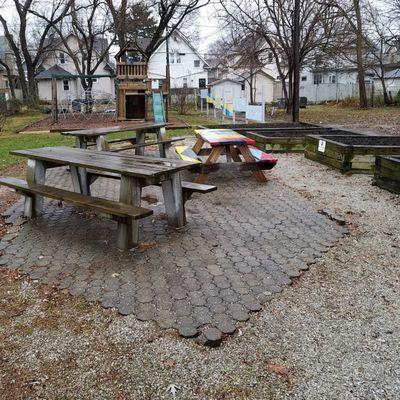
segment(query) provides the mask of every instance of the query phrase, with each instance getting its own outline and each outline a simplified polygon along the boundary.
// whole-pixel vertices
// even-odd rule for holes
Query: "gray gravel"
[[[400,391],[400,299],[399,265],[400,255],[399,213],[400,197],[370,185],[370,176],[345,176],[297,155],[280,156],[279,165],[270,173],[271,179],[276,179],[297,190],[325,213],[343,218],[350,224],[350,235],[344,238],[289,287],[276,296],[217,349],[211,349],[178,337],[175,331],[159,330],[155,324],[137,321],[133,316],[123,317],[114,312],[53,291],[40,289],[38,283],[4,278],[0,281],[0,296],[5,307],[19,306],[23,311],[10,318],[0,309],[0,398],[91,399],[170,399],[174,397],[166,390],[171,383],[178,386],[177,399],[398,399]]]

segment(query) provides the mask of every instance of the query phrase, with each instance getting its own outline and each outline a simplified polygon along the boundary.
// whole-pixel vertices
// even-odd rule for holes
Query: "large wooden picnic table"
[[[105,151],[98,152],[79,148],[57,147],[48,147],[36,149],[11,151],[12,154],[28,158],[27,175],[27,184],[45,185],[46,169],[62,166],[70,166],[74,191],[87,196],[87,188],[91,184],[84,181],[87,176],[86,170],[91,169],[120,175],[121,180],[119,202],[128,205],[140,207],[141,199],[141,191],[144,186],[161,184],[163,192],[166,212],[169,224],[175,227],[182,227],[185,223],[185,214],[180,171],[191,168],[193,163],[176,159],[171,159],[129,155]],[[137,243],[138,239],[139,227],[138,221],[132,219],[129,223],[128,229],[122,224],[118,225],[118,234],[121,248],[128,248],[133,243]],[[36,195],[35,206],[42,205],[42,197]]]
[[[161,123],[146,122],[142,123],[137,123],[120,126],[115,126],[100,128],[66,131],[61,134],[75,137],[75,147],[86,149],[89,144],[95,143],[98,150],[106,151],[109,150],[109,143],[106,136],[110,134],[115,133],[134,131],[136,134],[135,138],[129,138],[137,144],[144,144],[146,135],[146,133],[155,133],[158,141],[162,141],[165,136],[165,129],[166,123]],[[135,149],[136,155],[144,155],[144,147],[139,147]],[[165,158],[165,147],[160,144],[160,156]]]

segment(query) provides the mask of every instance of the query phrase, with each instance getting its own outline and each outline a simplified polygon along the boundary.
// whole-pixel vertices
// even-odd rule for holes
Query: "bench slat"
[[[74,192],[69,191],[44,185],[34,184],[29,184],[23,180],[15,178],[0,178],[0,184],[17,190],[24,193],[29,193],[63,201],[81,207],[102,213],[125,218],[140,219],[152,215],[153,211],[145,208],[132,206],[118,202],[100,198],[93,197]]]

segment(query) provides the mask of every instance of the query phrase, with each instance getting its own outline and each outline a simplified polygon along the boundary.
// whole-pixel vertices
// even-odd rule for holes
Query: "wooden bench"
[[[276,164],[278,160],[275,156],[266,153],[252,145],[248,145],[249,152],[255,160],[254,162],[247,162],[236,169],[247,170],[253,170],[256,168],[263,170],[272,169]],[[202,164],[202,161],[199,155],[206,156],[210,155],[212,148],[201,149],[197,155],[192,148],[185,146],[176,146],[175,151],[182,160],[187,161],[194,162],[198,164]],[[219,169],[219,164],[204,164],[198,169],[202,171],[215,171]],[[234,147],[229,150],[235,152],[236,156],[234,161],[238,161],[241,160],[238,152],[235,147]],[[226,154],[225,149],[221,151],[221,155]],[[235,169],[234,165],[231,169]]]
[[[190,199],[191,195],[194,193],[200,193],[204,194],[212,192],[218,189],[217,187],[212,185],[202,184],[186,181],[182,181],[181,184],[184,203],[185,202]],[[114,173],[108,172],[91,170],[87,170],[88,177],[91,183],[99,177],[114,179],[120,179],[119,175]],[[161,186],[161,183],[157,183],[156,186]]]
[[[0,178],[0,185],[6,186],[15,190],[23,195],[28,199],[35,195],[37,195],[62,201],[86,209],[99,213],[120,223],[128,225],[129,219],[138,220],[149,216],[153,214],[152,210],[140,207],[133,206],[118,202],[86,195],[40,184],[29,184],[24,180],[8,177],[4,178]]]
[[[158,141],[156,140],[149,141],[144,143],[137,144],[136,142],[136,138],[121,139],[117,139],[112,141],[108,141],[109,145],[111,143],[120,143],[125,141],[129,141],[133,144],[117,148],[112,148],[108,151],[117,152],[128,150],[141,148],[150,146],[154,146],[158,145],[159,147],[163,147],[166,151],[171,145],[173,143],[184,140],[186,139],[183,137],[175,137],[177,138],[172,138]]]

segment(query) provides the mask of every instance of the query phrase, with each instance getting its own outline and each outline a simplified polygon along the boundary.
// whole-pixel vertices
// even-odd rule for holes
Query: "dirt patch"
[[[23,131],[48,131],[46,130],[57,131],[74,130],[96,128],[101,128],[107,126],[121,126],[132,125],[133,121],[116,121],[112,115],[104,115],[98,118],[89,119],[79,115],[78,116],[67,118],[60,118],[58,123],[53,123],[52,118],[48,117],[28,125]],[[169,117],[168,129],[185,128],[189,126],[182,120],[176,117]]]

